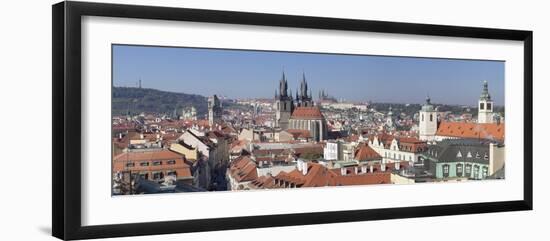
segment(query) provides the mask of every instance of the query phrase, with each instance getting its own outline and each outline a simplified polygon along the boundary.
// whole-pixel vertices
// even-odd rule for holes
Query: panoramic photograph
[[[344,54],[150,46],[114,44],[112,48],[112,87],[111,91],[112,143],[112,195],[120,195],[311,188],[318,187],[330,188],[340,186],[432,183],[443,186],[449,183],[505,179],[505,65],[504,61]]]

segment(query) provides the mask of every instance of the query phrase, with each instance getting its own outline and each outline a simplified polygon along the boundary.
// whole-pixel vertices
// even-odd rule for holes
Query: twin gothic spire
[[[296,101],[311,101],[312,99],[312,92],[310,89],[308,94],[308,85],[306,80],[305,73],[303,73],[301,83],[300,81],[299,91],[297,88],[296,93]],[[288,87],[288,82],[285,74],[283,70],[282,76],[280,80],[279,87],[279,92],[277,95],[277,89],[275,92],[275,97],[283,98],[287,98],[288,97],[292,98],[292,92]]]

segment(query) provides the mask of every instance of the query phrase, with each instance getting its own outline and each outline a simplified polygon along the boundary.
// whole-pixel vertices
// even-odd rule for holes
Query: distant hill
[[[112,87],[112,115],[121,115],[129,113],[134,114],[138,114],[143,112],[150,113],[161,113],[172,114],[176,108],[178,116],[182,114],[182,109],[194,106],[197,110],[197,114],[199,118],[205,116],[207,112],[207,97],[193,94],[177,93],[145,88],[125,87]]]

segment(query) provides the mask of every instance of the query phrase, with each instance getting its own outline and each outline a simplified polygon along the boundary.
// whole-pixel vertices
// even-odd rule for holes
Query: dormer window
[[[461,158],[462,156],[461,150],[460,152],[459,150],[456,156],[456,157]]]
[[[476,157],[477,159],[481,158],[480,154],[478,153],[480,152],[476,152]]]
[[[473,157],[470,151],[468,151],[467,156],[467,158],[472,158]]]

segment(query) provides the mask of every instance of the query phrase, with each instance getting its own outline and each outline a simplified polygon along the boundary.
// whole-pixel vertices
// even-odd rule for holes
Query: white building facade
[[[419,133],[419,139],[423,141],[432,141],[434,140],[438,125],[437,118],[437,112],[434,107],[431,103],[429,96],[426,99],[426,104],[424,104],[419,112],[419,125],[418,129]]]
[[[483,86],[483,90],[479,100],[478,107],[478,123],[492,123],[493,121],[493,102],[490,95],[488,91],[488,82],[484,80]]]

